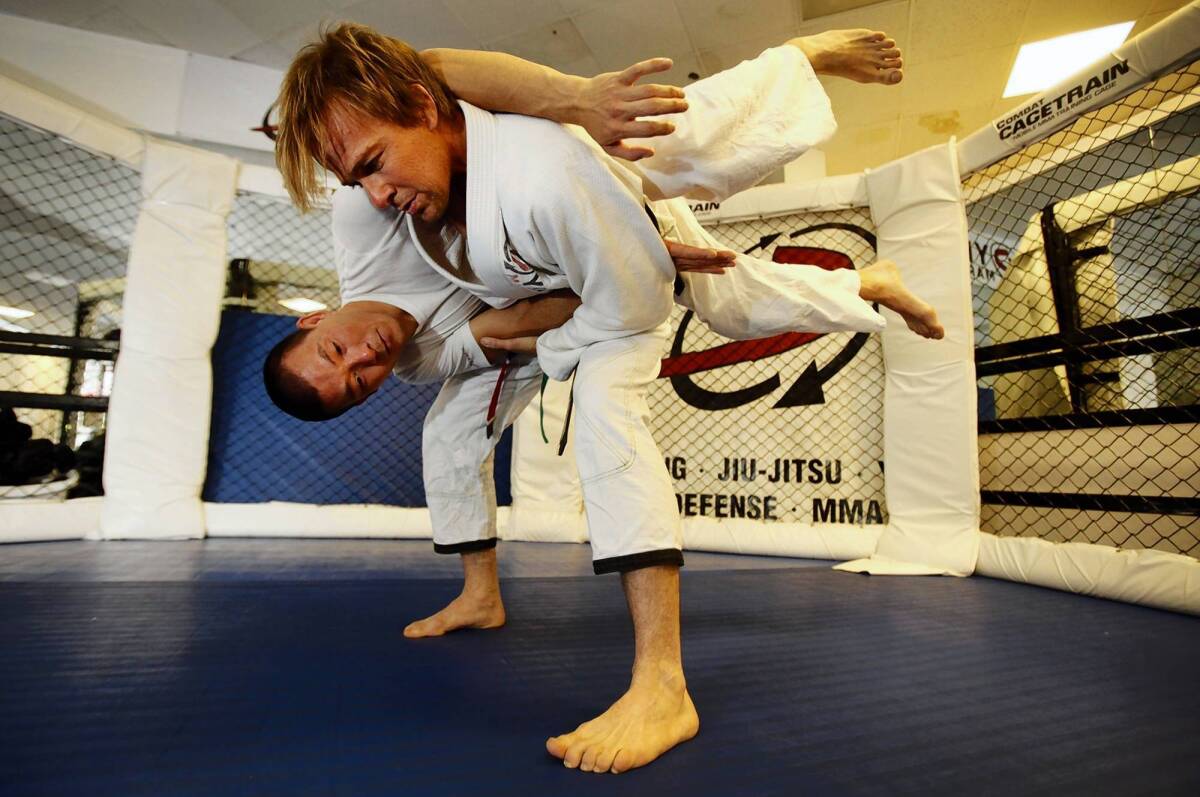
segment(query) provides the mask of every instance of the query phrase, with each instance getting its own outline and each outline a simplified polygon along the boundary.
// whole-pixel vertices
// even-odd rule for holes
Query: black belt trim
[[[616,572],[623,573],[654,566],[667,565],[682,567],[684,563],[682,552],[678,549],[660,549],[651,551],[597,560],[593,562],[594,573],[598,575]]]
[[[434,543],[434,547],[435,553],[442,554],[451,554],[475,552],[495,548],[497,543],[497,538],[488,538],[490,539],[477,540],[451,544],[444,544]]]

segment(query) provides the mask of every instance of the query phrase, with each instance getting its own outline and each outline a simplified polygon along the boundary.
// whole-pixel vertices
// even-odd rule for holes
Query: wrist
[[[585,113],[589,109],[586,97],[590,83],[590,79],[574,75],[567,75],[563,74],[560,82],[561,88],[558,93],[557,104],[557,121],[566,124],[582,125]]]

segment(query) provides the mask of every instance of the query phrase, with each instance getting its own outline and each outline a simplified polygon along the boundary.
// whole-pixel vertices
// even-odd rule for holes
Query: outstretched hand
[[[663,239],[678,273],[692,273],[723,274],[726,269],[736,265],[734,252],[727,250],[719,250],[692,246],[668,239]]]
[[[673,63],[670,58],[654,58],[636,63],[620,72],[604,73],[585,80],[579,99],[580,109],[576,120],[610,155],[632,161],[636,161],[654,154],[652,146],[626,144],[624,139],[647,138],[669,134],[675,129],[673,123],[661,120],[643,120],[639,117],[656,116],[685,112],[688,108],[683,90],[675,86],[656,84],[636,84],[640,78],[670,69]]]

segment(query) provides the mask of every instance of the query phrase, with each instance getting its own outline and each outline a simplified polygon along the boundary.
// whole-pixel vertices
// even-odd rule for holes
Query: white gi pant
[[[624,571],[660,564],[682,564],[682,533],[673,487],[648,426],[647,387],[657,375],[669,331],[666,322],[656,330],[589,345],[581,355],[574,382],[575,449],[596,573]],[[795,48],[781,47],[688,89],[690,113],[676,118],[678,141],[653,140],[659,154],[641,164],[654,195],[719,198],[756,182],[833,132],[828,102],[808,64]],[[535,361],[511,368],[498,398],[493,434],[488,437],[486,415],[499,372],[477,353],[478,370],[444,375],[447,380],[425,419],[423,446],[426,493],[438,553],[457,553],[487,549],[496,544],[493,449],[501,434],[536,395],[543,379]],[[674,297],[718,333],[734,339],[751,339],[795,331],[880,331],[885,320],[858,296],[860,281],[855,271],[784,266],[741,254],[737,266],[722,275],[684,274],[682,292]],[[682,198],[650,203],[664,236],[706,248],[722,246],[700,226]],[[703,146],[713,130],[721,131],[713,157],[696,156],[688,146]],[[462,333],[452,336],[462,345],[475,345]]]

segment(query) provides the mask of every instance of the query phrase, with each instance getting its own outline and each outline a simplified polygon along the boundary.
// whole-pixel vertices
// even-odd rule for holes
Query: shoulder
[[[352,186],[342,186],[335,191],[331,204],[331,229],[335,246],[351,252],[371,252],[395,235],[399,214],[391,208],[379,209],[373,206],[365,190]]]
[[[501,195],[505,197],[503,204],[515,209],[517,205],[530,210],[555,208],[562,201],[569,201],[582,193],[601,191],[611,176],[605,162],[606,154],[579,130],[546,120],[524,116],[497,114],[500,151],[497,176]]]

